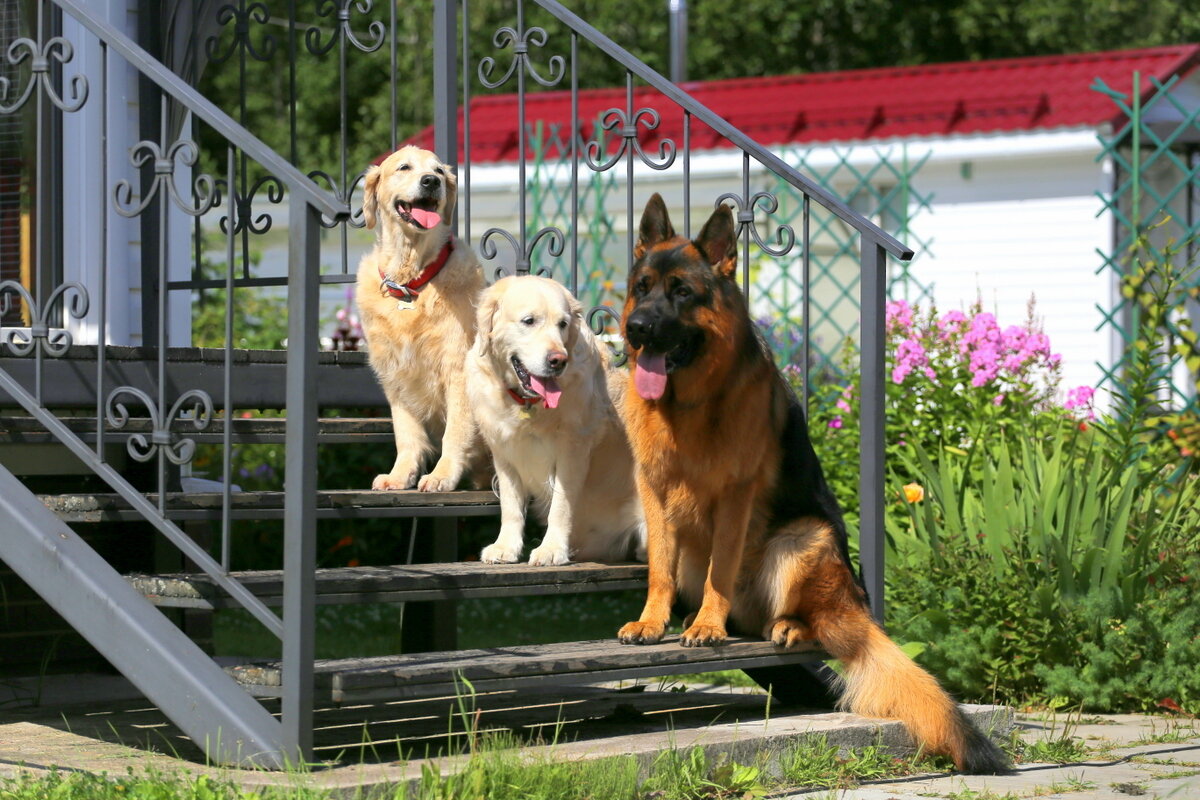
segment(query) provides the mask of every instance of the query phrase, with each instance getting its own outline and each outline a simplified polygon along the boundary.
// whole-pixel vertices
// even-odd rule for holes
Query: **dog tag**
[[[519,410],[518,413],[519,418],[528,420],[533,417],[533,405],[522,405]]]
[[[399,300],[397,306],[399,310],[403,311],[412,310],[415,305],[413,301],[409,299],[405,298]]]

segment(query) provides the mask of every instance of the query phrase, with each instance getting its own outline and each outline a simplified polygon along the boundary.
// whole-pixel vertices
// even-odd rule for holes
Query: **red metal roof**
[[[1141,92],[1149,92],[1151,76],[1163,80],[1190,72],[1200,61],[1200,44],[1104,52],[686,83],[682,87],[701,103],[761,144],[833,142],[1093,126],[1118,119],[1112,100],[1091,88],[1098,77],[1115,90],[1129,91],[1134,71],[1140,72]],[[473,163],[512,161],[518,156],[516,94],[474,96],[471,102],[471,154]],[[657,91],[642,87],[634,89],[632,109],[653,108],[663,117],[656,131],[639,124],[639,143],[652,158],[662,138],[683,146],[683,112]],[[557,126],[564,133],[571,123],[570,94],[566,90],[526,94],[526,119],[529,125]],[[580,91],[579,106],[582,134],[591,139],[595,121],[611,108],[626,109],[625,88]],[[693,150],[726,147],[725,140],[693,119],[690,139]],[[432,129],[426,129],[408,141],[432,148]]]

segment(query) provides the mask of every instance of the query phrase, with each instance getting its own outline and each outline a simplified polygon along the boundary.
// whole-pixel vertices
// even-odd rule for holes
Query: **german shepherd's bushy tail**
[[[865,716],[899,720],[929,753],[949,756],[961,772],[991,774],[1005,772],[1010,766],[1008,758],[998,746],[972,724],[934,678],[915,663],[887,636],[863,606],[841,607],[816,612],[811,622],[816,637],[831,655],[839,659],[845,667],[845,688],[839,704],[852,712]]]

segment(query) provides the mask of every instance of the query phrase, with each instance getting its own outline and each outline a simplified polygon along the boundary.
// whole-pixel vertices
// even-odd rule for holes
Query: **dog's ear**
[[[737,245],[736,228],[732,213],[729,207],[722,203],[718,205],[694,241],[695,245],[705,257],[716,273],[725,278],[731,277],[736,268]]]
[[[476,312],[475,334],[481,345],[481,349],[486,353],[490,348],[490,342],[499,308],[500,299],[506,288],[500,285],[509,278],[505,277],[483,293],[481,300]]]
[[[579,339],[582,328],[584,324],[582,305],[579,300],[569,295],[570,322],[568,328],[566,344],[567,352],[573,354],[576,345]]]
[[[365,173],[364,186],[363,215],[367,229],[373,229],[377,223],[378,205],[377,191],[381,173],[380,166],[373,165]]]
[[[445,199],[443,211],[443,216],[448,224],[453,217],[456,211],[458,184],[456,174],[453,167],[443,164],[445,191]]]
[[[639,259],[651,247],[659,243],[673,238],[675,234],[664,201],[658,193],[654,193],[648,202],[642,216],[639,229],[639,237],[634,249],[634,260]]]

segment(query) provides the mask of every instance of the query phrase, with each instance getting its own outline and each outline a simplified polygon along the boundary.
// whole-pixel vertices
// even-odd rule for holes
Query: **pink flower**
[[[998,406],[1002,405],[1005,399],[1006,395],[1002,393],[997,395],[993,399],[993,405]]]
[[[843,427],[843,421],[841,417],[834,417],[828,422],[828,427],[834,429],[839,429]]]
[[[835,402],[835,407],[844,412],[849,412],[851,409],[850,405],[843,399],[840,399]]]

